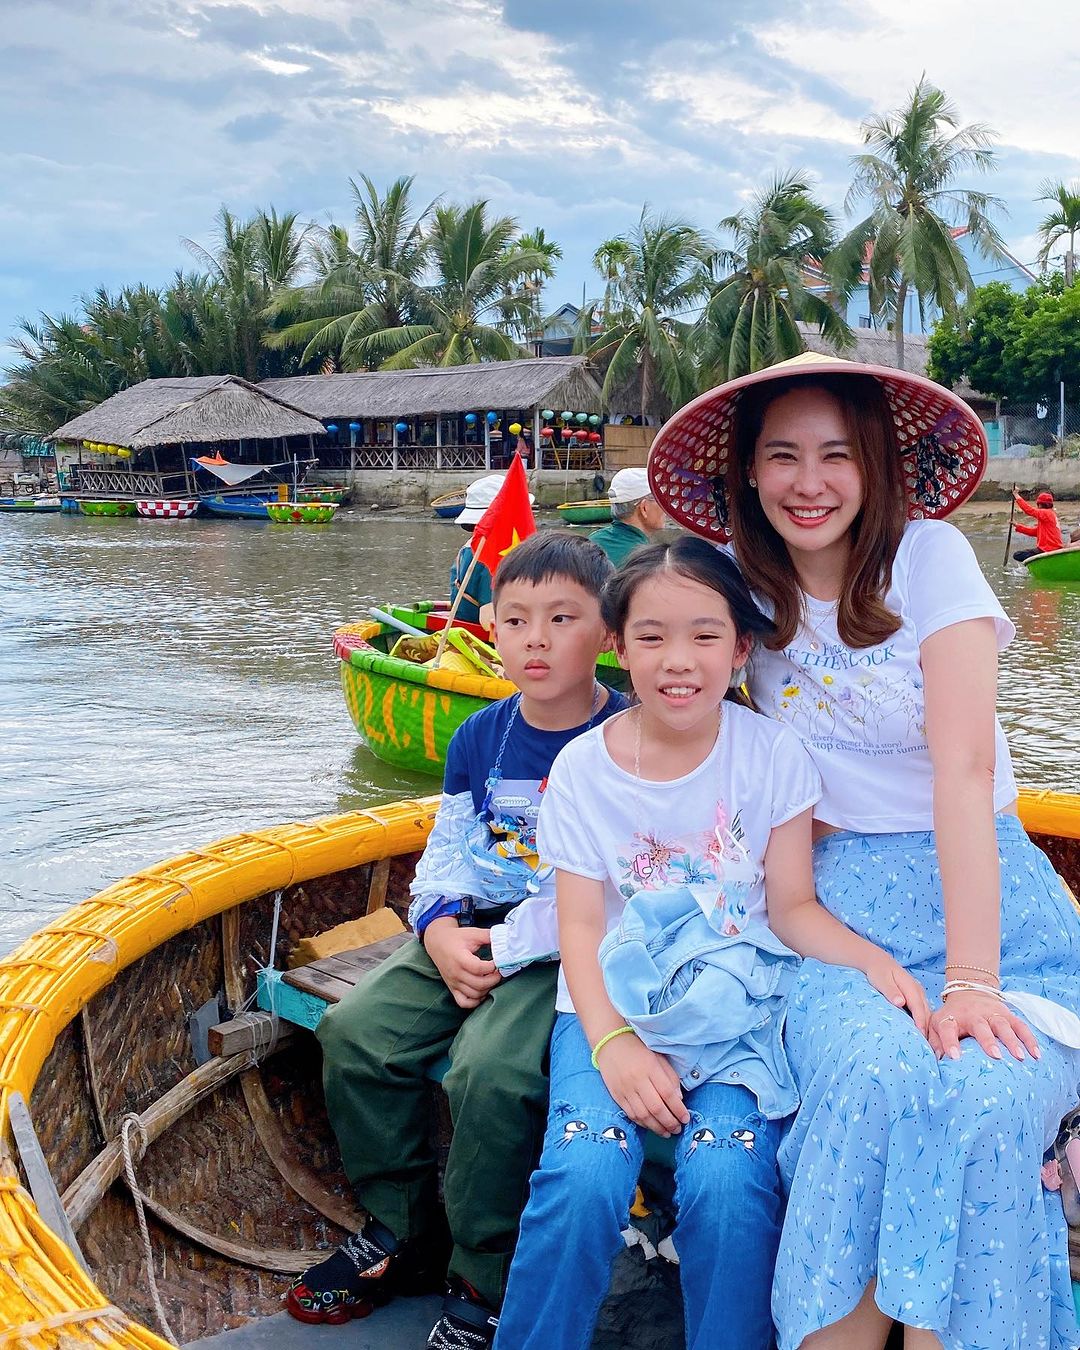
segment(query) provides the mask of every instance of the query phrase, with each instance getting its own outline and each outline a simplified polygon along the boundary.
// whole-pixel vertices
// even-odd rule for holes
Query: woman
[[[1014,633],[961,534],[939,521],[972,493],[985,466],[985,434],[971,410],[947,390],[904,372],[807,355],[726,384],[686,406],[661,429],[649,463],[654,493],[669,514],[705,537],[728,542],[777,630],[753,664],[748,683],[758,705],[799,733],[822,775],[824,794],[815,809],[815,881],[821,902],[855,931],[883,946],[924,985],[934,1005],[926,1034],[853,971],[806,961],[792,1000],[786,1038],[803,1105],[780,1156],[789,1198],[772,1301],[781,1350],[883,1347],[892,1321],[903,1323],[908,1350],[1032,1347],[1071,1350],[1078,1341],[1060,1200],[1041,1191],[1040,1164],[1061,1116],[1080,1096],[1080,1039],[1069,1019],[1079,1000],[1080,922],[1050,865],[1019,827],[1009,751],[995,716],[997,655]]]

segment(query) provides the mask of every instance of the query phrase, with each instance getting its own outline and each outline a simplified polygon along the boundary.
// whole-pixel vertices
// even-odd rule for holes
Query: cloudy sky
[[[923,71],[954,99],[964,120],[987,122],[999,135],[999,171],[983,184],[1009,206],[999,225],[1015,256],[1031,264],[1040,209],[1033,200],[1042,179],[1080,177],[1080,132],[1073,99],[1080,82],[1080,27],[1068,6],[1046,0],[903,0],[473,0],[0,0],[5,42],[0,53],[0,281],[0,344],[21,316],[71,309],[80,293],[100,284],[166,281],[176,268],[194,265],[181,237],[211,243],[213,218],[222,202],[241,213],[269,203],[318,222],[350,220],[348,178],[364,171],[382,186],[400,174],[415,174],[417,199],[481,197],[562,243],[566,255],[549,297],[551,305],[598,290],[588,262],[597,243],[633,223],[645,202],[710,229],[780,168],[810,170],[824,199],[841,207],[862,117],[898,106]]]

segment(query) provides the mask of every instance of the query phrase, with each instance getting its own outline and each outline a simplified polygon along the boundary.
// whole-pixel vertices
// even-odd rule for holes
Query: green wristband
[[[627,1023],[602,1036],[593,1049],[591,1055],[591,1061],[593,1068],[599,1072],[598,1055],[601,1049],[610,1041],[623,1034],[636,1034],[635,1029]]]

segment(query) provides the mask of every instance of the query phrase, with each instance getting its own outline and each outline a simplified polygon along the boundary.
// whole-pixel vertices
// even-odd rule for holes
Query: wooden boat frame
[[[163,989],[177,1007],[186,975],[176,957],[196,948],[222,965],[226,995],[233,1010],[241,1006],[259,965],[277,965],[289,943],[270,916],[300,911],[311,924],[333,916],[341,898],[327,895],[325,882],[366,898],[368,912],[402,894],[416,854],[428,837],[438,799],[430,797],[313,822],[238,834],[128,876],[47,925],[0,963],[0,1302],[4,1344],[31,1347],[134,1347],[163,1350],[167,1344],[102,1291],[41,1214],[57,1193],[38,1172],[36,1202],[27,1188],[30,1148],[19,1158],[10,1143],[13,1120],[27,1123],[20,1104],[28,1101],[66,1212],[88,1253],[99,1252],[103,1233],[120,1242],[135,1228],[129,1198],[118,1182],[123,1164],[117,1122],[134,1112],[148,1151],[136,1159],[162,1279],[176,1245],[205,1254],[180,1274],[194,1285],[200,1308],[215,1307],[214,1270],[242,1271],[263,1314],[277,1305],[281,1284],[265,1290],[260,1271],[292,1272],[312,1259],[303,1239],[331,1247],[356,1217],[350,1197],[312,1143],[321,1122],[293,1118],[308,1155],[290,1149],[280,1127],[281,1111],[288,1118],[289,1092],[271,1102],[273,1079],[254,1066],[256,1045],[217,1056],[188,1071],[192,1051],[153,999]],[[260,1233],[223,1234],[185,1219],[155,1193],[163,1172],[182,1172],[181,1138],[205,1122],[200,1112],[232,1108],[245,1111],[279,1181],[308,1217],[276,1247]],[[1080,796],[1022,792],[1021,821],[1071,885],[1080,881]],[[134,1001],[140,1010],[139,1032],[156,1053],[154,1064],[136,1063],[131,1045],[114,1042],[94,1053],[93,1038],[130,1013]],[[142,1281],[123,1282],[124,1300],[146,1319],[150,1304]],[[78,1093],[97,1113],[97,1138],[81,1119]],[[175,1328],[185,1340],[214,1329],[197,1323]],[[203,971],[195,999],[222,974]],[[1070,1236],[1075,1271],[1080,1252],[1075,1231]],[[107,1079],[102,1070],[118,1063],[125,1071]],[[159,1139],[157,1178],[147,1185]],[[242,1167],[256,1173],[256,1160],[245,1153]],[[211,1147],[207,1164],[220,1161]]]

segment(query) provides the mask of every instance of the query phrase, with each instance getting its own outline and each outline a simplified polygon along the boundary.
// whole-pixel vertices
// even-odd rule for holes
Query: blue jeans
[[[535,1171],[500,1318],[494,1350],[587,1350],[621,1242],[643,1157],[644,1129],[631,1122],[614,1101],[591,1064],[589,1047],[576,1015],[559,1014],[552,1038],[549,1119],[539,1168]],[[747,1088],[708,1082],[686,1096],[691,1119],[676,1141],[676,1196],[679,1220],[672,1239],[680,1260],[687,1350],[767,1350],[773,1343],[770,1292],[782,1217],[782,1204],[776,1158],[782,1122],[765,1120]]]

